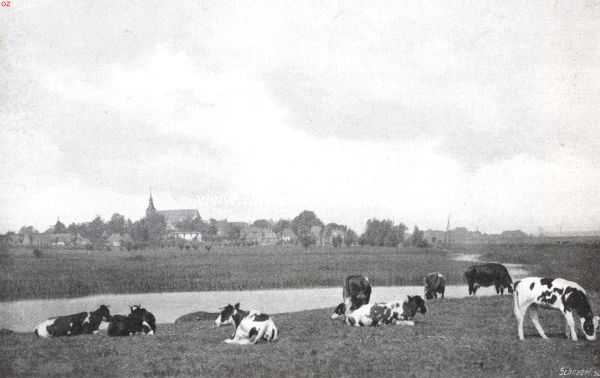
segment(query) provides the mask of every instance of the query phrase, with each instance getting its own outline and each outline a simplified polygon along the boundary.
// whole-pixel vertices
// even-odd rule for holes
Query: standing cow
[[[441,298],[444,298],[445,288],[445,278],[442,274],[438,272],[434,272],[427,275],[424,279],[424,283],[425,299],[430,300],[437,297],[438,293],[441,294]]]
[[[538,307],[547,308],[558,310],[565,316],[565,335],[574,341],[578,340],[575,324],[574,314],[578,315],[583,333],[586,339],[591,341],[595,340],[598,326],[600,320],[599,316],[594,316],[588,299],[585,290],[577,283],[560,278],[527,277],[515,283],[514,298],[514,313],[518,324],[518,336],[520,340],[524,340],[523,322],[528,309],[530,317],[537,331],[543,339],[548,339],[539,321]]]
[[[494,285],[497,293],[503,295],[504,293],[504,288],[507,288],[509,293],[513,294],[512,280],[505,266],[498,263],[483,263],[485,264],[474,265],[467,269],[464,275],[468,284],[469,295],[475,295],[478,288],[482,286],[486,287]]]
[[[360,275],[350,275],[345,280],[343,290],[343,297],[344,303],[350,304],[350,311],[354,310],[365,304],[369,304],[372,289],[368,277]]]

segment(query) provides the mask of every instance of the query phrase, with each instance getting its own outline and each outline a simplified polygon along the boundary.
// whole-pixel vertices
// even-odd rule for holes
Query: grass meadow
[[[438,249],[396,248],[314,248],[307,250],[297,247],[257,247],[237,248],[213,247],[209,253],[204,250],[150,249],[142,251],[110,251],[44,250],[41,257],[36,257],[27,249],[13,250],[0,259],[0,301],[34,298],[52,298],[81,296],[104,293],[129,293],[282,288],[294,288],[328,286],[341,286],[345,276],[351,273],[367,274],[374,286],[421,284],[424,274],[434,271],[443,271],[451,284],[464,282],[462,275],[469,263],[453,261],[448,257],[449,253]]]
[[[542,377],[568,375],[600,376],[600,341],[570,341],[564,337],[564,320],[559,312],[541,311],[541,321],[550,339],[542,341],[529,320],[525,322],[526,341],[518,341],[511,296],[493,296],[429,301],[426,316],[418,315],[415,327],[389,326],[373,328],[353,328],[328,318],[333,308],[275,315],[281,339],[275,343],[244,347],[222,343],[231,333],[231,327],[212,328],[212,320],[194,321],[196,316],[188,316],[174,324],[159,324],[156,336],[137,336],[115,339],[103,335],[38,340],[33,334],[0,332],[0,376],[101,377],[201,376],[212,377],[428,377]],[[372,277],[375,287],[385,285],[420,284],[423,273],[437,269],[447,274],[451,283],[462,282],[462,274],[468,263],[451,260],[452,253],[438,250],[350,249],[333,250],[319,249],[312,250],[269,248],[231,249],[215,249],[209,252],[161,250],[131,253],[120,252],[45,251],[41,258],[34,258],[30,251],[13,251],[2,259],[2,298],[71,296],[99,292],[128,292],[180,290],[244,289],[264,287],[339,286],[347,273],[362,272]],[[594,272],[598,265],[599,247],[578,245],[518,246],[494,246],[463,247],[454,252],[483,254],[483,259],[526,264],[531,273],[543,276],[560,276],[580,282],[588,291],[595,314],[599,312],[598,279]],[[85,292],[71,289],[68,282],[78,282]]]
[[[516,323],[512,314],[512,297],[495,297],[438,300],[428,303],[429,312],[423,317],[419,314],[415,327],[391,326],[360,328],[345,326],[342,322],[329,320],[330,310],[315,310],[274,316],[280,331],[280,340],[275,343],[244,347],[222,343],[231,333],[230,327],[212,328],[212,321],[186,322],[159,326],[156,336],[138,336],[116,339],[102,335],[55,339],[36,339],[33,334],[4,335],[0,347],[0,376],[22,376],[78,377],[87,376],[112,377],[182,376],[197,377],[413,377],[540,377],[559,376],[561,369],[593,369],[600,374],[600,346],[598,342],[572,342],[564,338],[562,320],[559,313],[543,312],[541,319],[551,340],[540,340],[530,322],[525,324],[526,341],[517,341]]]

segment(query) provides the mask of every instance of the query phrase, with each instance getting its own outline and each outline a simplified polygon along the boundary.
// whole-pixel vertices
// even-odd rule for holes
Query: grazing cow
[[[436,273],[431,273],[427,275],[424,279],[425,297],[428,301],[434,298],[437,298],[437,294],[440,293],[442,298],[444,298],[445,288],[445,278],[440,272],[434,272]]]
[[[345,315],[345,323],[352,326],[377,326],[390,323],[409,325],[414,325],[413,319],[417,312],[424,314],[426,313],[425,301],[418,295],[416,296],[409,296],[403,301],[399,301],[383,303],[366,304],[355,310],[347,311]]]
[[[42,337],[74,336],[75,335],[97,333],[100,325],[102,321],[108,322],[111,318],[109,310],[106,305],[101,305],[96,311],[90,312],[83,312],[71,315],[55,317],[47,320],[38,325],[34,331],[37,336]]]
[[[156,331],[156,324],[154,315],[139,305],[130,306],[130,313],[128,316],[118,315],[113,316],[109,325],[107,332],[109,336],[128,336],[136,334],[140,334],[153,335]]]
[[[514,311],[518,324],[518,336],[520,340],[524,340],[523,324],[528,308],[530,309],[529,315],[537,331],[543,339],[548,339],[539,321],[538,307],[558,310],[562,312],[565,318],[565,335],[574,341],[578,339],[575,326],[574,313],[579,317],[582,330],[586,339],[592,341],[596,339],[596,332],[600,320],[600,316],[594,316],[585,291],[581,286],[574,282],[559,278],[527,277],[515,283],[514,296]]]
[[[505,266],[498,263],[483,263],[485,264],[474,265],[467,269],[464,275],[468,284],[469,295],[475,295],[478,288],[482,286],[486,287],[494,284],[497,294],[504,295],[504,288],[507,288],[509,293],[513,293],[512,280]]]
[[[356,309],[365,304],[368,304],[370,299],[372,289],[368,277],[360,275],[350,275],[345,280],[343,288],[343,300],[346,305],[350,304],[350,310]]]
[[[227,324],[232,324],[234,329],[231,338],[225,340],[224,343],[238,344],[242,345],[251,344],[255,344],[262,340],[269,342],[274,341],[278,339],[278,330],[271,316],[255,311],[244,311],[239,308],[239,303],[233,305],[229,304],[221,309],[221,311],[215,320],[216,327]]]

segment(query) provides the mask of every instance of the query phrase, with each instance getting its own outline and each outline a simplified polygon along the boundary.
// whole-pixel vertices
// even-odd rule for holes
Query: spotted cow
[[[419,295],[415,296],[409,296],[403,301],[397,301],[381,303],[366,304],[354,310],[345,311],[345,323],[351,326],[376,326],[388,324],[392,324],[414,325],[413,318],[419,312],[425,315],[426,311],[425,302]]]
[[[594,316],[584,289],[577,283],[560,278],[553,278],[528,277],[514,283],[514,313],[518,323],[518,336],[520,340],[524,340],[523,322],[528,309],[530,318],[541,338],[548,339],[539,321],[538,308],[548,308],[561,311],[565,318],[565,335],[574,341],[578,339],[575,327],[574,313],[579,317],[582,330],[586,340],[595,340],[600,317]]]
[[[216,327],[227,324],[233,324],[233,333],[231,338],[224,340],[225,343],[242,345],[255,344],[262,340],[269,342],[276,341],[279,335],[278,330],[273,320],[269,315],[254,311],[245,311],[240,309],[240,303],[233,305],[229,304],[221,309],[221,311],[215,320]]]
[[[92,312],[85,312],[64,316],[60,316],[48,319],[37,326],[34,332],[37,336],[46,338],[48,337],[71,336],[86,334],[96,334],[102,322],[108,322],[111,318],[110,311],[106,305],[101,305],[98,309]]]
[[[140,305],[130,306],[130,314],[126,316],[122,315],[117,315],[113,316],[107,330],[107,334],[110,336],[129,336],[138,334],[149,335],[154,335],[156,331],[156,323],[154,315]]]

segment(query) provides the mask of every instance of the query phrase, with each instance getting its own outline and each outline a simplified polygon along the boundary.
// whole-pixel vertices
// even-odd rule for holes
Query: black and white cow
[[[438,293],[441,294],[441,298],[444,298],[445,288],[445,278],[442,274],[438,272],[430,273],[424,278],[424,284],[425,298],[428,300],[435,298],[437,298]]]
[[[241,345],[254,344],[262,340],[269,342],[277,340],[279,335],[278,330],[273,320],[269,315],[254,311],[244,311],[239,308],[239,303],[233,305],[229,304],[221,309],[221,311],[215,320],[215,325],[218,327],[222,325],[231,324],[233,325],[234,330],[231,338],[224,340],[225,343],[237,344]]]
[[[565,318],[565,335],[574,341],[578,339],[575,327],[574,312],[579,317],[582,330],[587,340],[595,340],[600,317],[594,316],[585,291],[581,286],[574,282],[559,278],[527,277],[515,283],[514,296],[514,311],[518,324],[518,336],[520,340],[524,340],[523,322],[528,309],[530,317],[536,329],[542,338],[547,339],[539,320],[538,307],[554,309],[562,312]]]
[[[353,310],[365,304],[369,304],[372,288],[368,278],[368,277],[360,275],[351,275],[346,277],[343,288],[343,302],[350,305],[350,310]]]
[[[156,331],[156,323],[154,315],[139,305],[130,306],[130,313],[128,316],[118,315],[113,316],[108,327],[107,334],[110,336],[128,336],[138,334],[153,335]]]
[[[376,326],[390,324],[414,325],[414,317],[417,313],[426,314],[425,302],[422,297],[418,296],[407,296],[405,300],[399,301],[380,303],[366,304],[354,310],[347,311],[345,314],[345,323],[352,326]]]
[[[469,295],[475,295],[478,288],[482,286],[486,287],[494,284],[497,294],[504,295],[504,288],[507,288],[509,293],[513,293],[512,280],[505,266],[498,263],[483,263],[485,264],[474,265],[467,269],[468,270],[464,274],[468,284]]]
[[[74,336],[76,335],[97,333],[102,321],[107,322],[111,319],[109,308],[105,305],[101,305],[98,309],[92,312],[83,312],[71,315],[55,317],[47,320],[38,325],[34,331],[37,336],[42,337]]]

